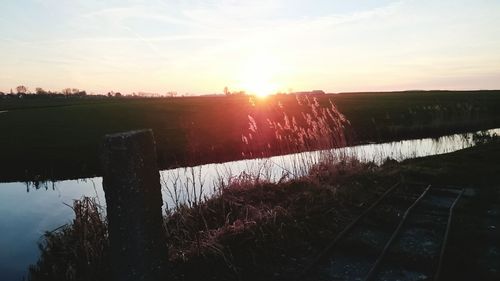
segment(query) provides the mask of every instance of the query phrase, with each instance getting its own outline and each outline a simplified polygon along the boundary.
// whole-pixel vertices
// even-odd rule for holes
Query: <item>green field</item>
[[[249,150],[242,142],[241,135],[248,133],[248,115],[260,116],[259,127],[265,127],[266,118],[279,118],[282,113],[279,109],[278,102],[282,104],[282,110],[290,116],[300,118],[302,110],[294,96],[283,95],[257,101],[254,107],[246,96],[220,97],[138,98],[60,98],[46,99],[33,97],[21,99],[0,99],[0,111],[7,111],[0,114],[0,153],[1,159],[0,180],[5,181],[37,179],[59,179],[85,177],[99,174],[100,145],[104,134],[142,128],[152,128],[156,137],[159,163],[161,168],[242,159],[242,152]],[[436,91],[432,92],[356,93],[317,96],[321,106],[328,106],[330,98],[351,123],[346,133],[351,144],[433,136],[491,128],[500,126],[500,91],[455,92]],[[255,152],[262,147],[251,147]],[[279,150],[267,152],[275,155]]]

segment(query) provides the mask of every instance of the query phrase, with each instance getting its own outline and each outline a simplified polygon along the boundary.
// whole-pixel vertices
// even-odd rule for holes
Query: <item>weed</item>
[[[75,218],[71,224],[50,232],[46,232],[43,237],[43,241],[40,245],[41,256],[38,262],[29,268],[29,280],[106,280],[109,275],[108,250],[108,234],[107,224],[103,216],[103,211],[94,198],[84,197],[83,199],[74,201],[72,208],[75,214]]]

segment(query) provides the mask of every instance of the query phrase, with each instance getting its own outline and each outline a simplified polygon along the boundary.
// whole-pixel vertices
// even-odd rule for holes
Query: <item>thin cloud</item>
[[[426,81],[434,81],[433,77],[458,77],[488,75],[500,72],[500,34],[498,30],[500,20],[495,13],[500,4],[492,1],[451,0],[435,1],[428,0],[374,1],[302,3],[298,0],[244,1],[225,0],[147,1],[121,1],[116,5],[95,1],[66,2],[60,5],[54,0],[43,0],[57,14],[70,13],[58,23],[41,21],[35,36],[18,36],[16,32],[6,33],[1,39],[0,52],[13,54],[7,60],[6,67],[31,78],[39,77],[38,71],[50,64],[64,69],[84,83],[84,79],[89,79],[90,85],[118,83],[118,76],[137,89],[142,83],[159,92],[165,87],[175,85],[178,92],[214,92],[241,80],[247,63],[255,57],[268,58],[281,66],[277,78],[282,86],[296,89],[321,88],[329,91],[382,88],[401,80],[414,88],[424,88]],[[23,61],[33,67],[22,70],[16,61]],[[263,69],[267,69],[266,58],[259,63]],[[318,12],[320,4],[327,8]],[[299,10],[306,5],[307,11]]]
[[[84,23],[88,21],[109,21],[117,24],[121,24],[128,19],[132,19],[153,20],[170,24],[187,26],[190,27],[201,27],[190,21],[170,16],[157,9],[154,9],[154,7],[142,6],[135,5],[137,6],[122,7],[112,8],[108,8],[87,13],[81,15],[80,18]]]

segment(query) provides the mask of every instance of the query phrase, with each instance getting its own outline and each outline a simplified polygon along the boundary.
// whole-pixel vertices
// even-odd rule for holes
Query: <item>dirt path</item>
[[[464,202],[457,211],[454,235],[450,236],[450,242],[448,256],[449,258],[444,265],[443,272],[444,276],[448,276],[450,280],[500,280],[500,191],[498,186],[489,185],[477,190],[477,194]]]
[[[452,237],[453,243],[446,243],[443,258],[443,272],[440,279],[435,279],[443,245],[451,207],[455,201],[461,208],[461,214],[465,213],[465,209],[479,197],[477,190],[470,188],[465,189],[461,196],[462,188],[443,186],[433,186],[426,188],[422,185],[411,185],[400,189],[389,195],[375,208],[364,217],[334,246],[323,253],[323,257],[317,260],[316,264],[311,266],[306,274],[306,280],[448,280],[453,271],[449,269],[455,263],[453,255],[457,255],[456,249],[460,249],[460,243],[471,243],[455,239],[458,232],[463,239],[475,235],[471,233],[464,237],[460,228],[474,221],[485,226],[497,221],[484,216],[479,220],[475,217],[463,222],[455,215],[451,222],[450,233],[448,237]],[[499,253],[499,248],[495,246],[495,236],[482,238],[485,244],[494,247],[483,247],[490,250],[477,253],[479,259],[482,254],[485,261],[481,270],[486,275],[480,280],[497,280],[499,263],[493,255]],[[498,215],[500,209],[488,209]],[[496,226],[492,225],[490,231],[497,231]]]

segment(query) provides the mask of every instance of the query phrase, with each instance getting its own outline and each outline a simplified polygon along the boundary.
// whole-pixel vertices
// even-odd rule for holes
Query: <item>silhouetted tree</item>
[[[70,93],[72,92],[71,88],[65,88],[62,90],[62,94],[67,95],[67,96],[72,94]]]
[[[47,92],[40,87],[38,87],[35,89],[35,93],[40,95],[43,94],[47,94]]]
[[[16,90],[18,94],[26,94],[28,90],[28,88],[22,85],[20,85],[16,87]]]

